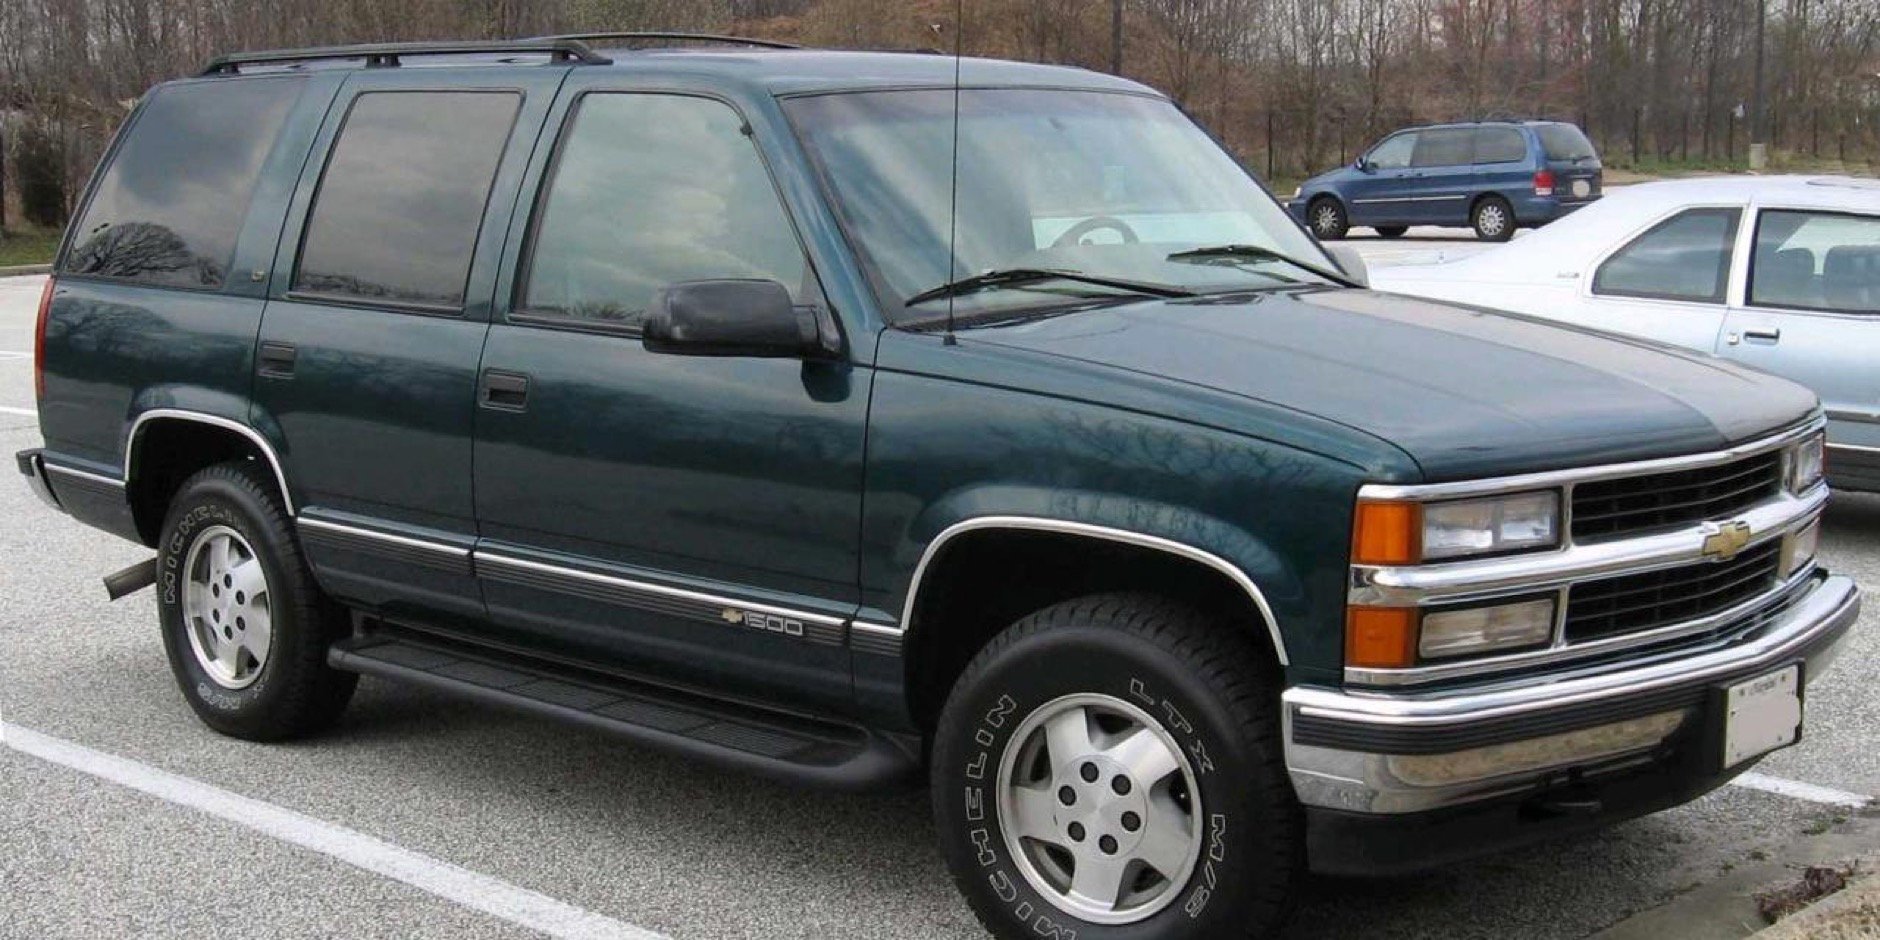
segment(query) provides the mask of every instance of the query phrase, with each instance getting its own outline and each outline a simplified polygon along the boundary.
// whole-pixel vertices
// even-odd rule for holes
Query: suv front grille
[[[1577,541],[1597,541],[1701,521],[1727,518],[1774,495],[1781,484],[1782,461],[1780,451],[1771,451],[1721,465],[1582,483],[1573,488],[1571,533]]]
[[[1773,539],[1726,562],[1705,562],[1638,574],[1579,583],[1570,588],[1564,631],[1568,644],[1651,630],[1716,614],[1775,588],[1782,540]]]

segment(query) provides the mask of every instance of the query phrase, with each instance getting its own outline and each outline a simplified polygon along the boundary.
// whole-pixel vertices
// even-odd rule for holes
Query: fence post
[[[1642,107],[1635,107],[1633,116],[1631,141],[1632,153],[1632,162],[1635,168],[1641,161],[1641,135]]]
[[[1267,164],[1267,178],[1270,182],[1274,178],[1276,166],[1274,144],[1274,112],[1269,108],[1266,114],[1266,138]]]

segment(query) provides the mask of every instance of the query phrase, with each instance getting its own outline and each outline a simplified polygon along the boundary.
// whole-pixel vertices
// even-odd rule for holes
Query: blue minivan
[[[1542,225],[1600,198],[1603,167],[1591,142],[1577,126],[1568,123],[1531,121],[1452,124],[1403,129],[1384,138],[1349,165],[1307,179],[1287,205],[1320,239],[1339,239],[1354,225],[1373,227],[1383,238],[1399,238],[1411,225],[1471,226],[1481,240],[1506,241],[1518,227]]]

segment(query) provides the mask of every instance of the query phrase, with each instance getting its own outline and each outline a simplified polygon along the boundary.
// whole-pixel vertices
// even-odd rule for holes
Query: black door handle
[[[297,354],[296,348],[289,344],[274,342],[262,342],[259,348],[258,372],[261,376],[276,378],[289,378],[293,376]]]
[[[480,404],[484,407],[496,410],[515,411],[525,411],[530,377],[524,374],[497,370],[485,370],[481,383]]]

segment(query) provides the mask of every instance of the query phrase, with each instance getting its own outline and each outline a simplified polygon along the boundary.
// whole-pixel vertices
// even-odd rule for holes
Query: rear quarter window
[[[1566,124],[1535,125],[1535,130],[1541,141],[1546,157],[1552,161],[1572,161],[1597,157],[1594,146],[1579,128]]]
[[[146,101],[102,176],[78,221],[60,273],[117,279],[164,286],[215,290],[223,284],[263,165],[302,83],[299,79],[284,77],[202,82],[159,87]]]

